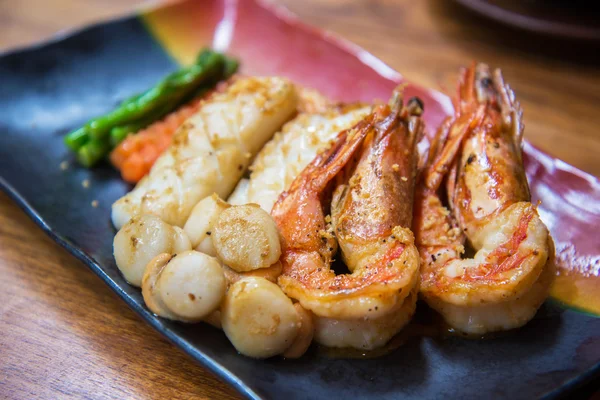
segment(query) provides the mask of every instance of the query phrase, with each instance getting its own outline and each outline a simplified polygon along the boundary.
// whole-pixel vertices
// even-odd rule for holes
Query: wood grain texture
[[[302,20],[337,33],[366,49],[401,73],[412,82],[453,94],[459,68],[475,60],[484,61],[503,70],[506,79],[514,89],[524,109],[526,130],[525,137],[539,148],[587,172],[600,176],[600,111],[600,47],[589,43],[580,44],[524,34],[480,18],[448,0],[362,0],[305,0],[301,2],[278,0],[300,16]]]
[[[238,395],[168,342],[136,316],[107,286],[81,263],[47,237],[39,228],[4,195],[0,194],[0,339],[0,399],[55,399],[59,398],[122,399],[175,399],[204,398],[237,399]]]
[[[240,397],[148,327],[94,275],[78,261],[49,239],[4,195],[0,195],[0,346],[0,398],[20,399],[37,398],[209,398],[232,399]],[[416,83],[437,88],[453,88],[458,67],[474,60],[483,60],[501,67],[525,108],[528,139],[541,148],[595,175],[600,175],[600,135],[597,130],[600,123],[600,73],[596,47],[527,36],[477,18],[446,0],[306,0],[302,2],[278,0],[309,23],[334,31],[369,50]],[[26,45],[43,39],[59,31],[126,13],[143,3],[137,0],[21,0],[17,2],[0,1],[0,50]]]

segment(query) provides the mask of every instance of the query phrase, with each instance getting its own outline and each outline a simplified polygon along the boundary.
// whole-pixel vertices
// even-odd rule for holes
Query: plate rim
[[[50,238],[79,260],[98,277],[116,294],[145,322],[193,360],[214,374],[223,382],[247,398],[253,400],[262,400],[267,398],[254,390],[232,372],[211,357],[199,350],[171,330],[162,326],[160,317],[156,317],[144,307],[139,305],[114,281],[104,272],[100,264],[67,238],[57,233],[42,217],[35,209],[4,177],[0,175],[0,189]],[[380,75],[392,80],[399,80],[413,84],[404,78],[404,76],[367,50],[334,32],[311,25],[303,21],[286,7],[263,0],[251,0],[287,24],[316,36],[351,54]],[[34,52],[103,26],[125,22],[129,20],[139,20],[153,40],[157,40],[146,27],[142,17],[146,13],[175,5],[191,0],[177,0],[159,4],[141,5],[130,12],[114,18],[100,19],[85,25],[62,30],[40,41],[0,51],[0,58],[10,57],[20,53]],[[541,395],[541,399],[555,399],[567,395],[592,382],[594,377],[600,375],[600,359],[592,367]],[[590,179],[600,182],[599,178],[550,155],[526,140],[523,147],[531,147],[537,154],[551,159],[553,163],[559,162],[568,166],[570,172],[586,179]],[[416,84],[414,85],[433,94],[449,97],[445,93]],[[177,63],[175,59],[165,50],[165,56]],[[455,0],[461,3],[465,0]],[[360,53],[366,57],[359,57]]]
[[[8,183],[4,177],[0,176],[0,188],[34,223],[40,227],[45,234],[79,260],[98,277],[116,294],[124,301],[135,314],[173,344],[184,352],[190,358],[214,374],[225,383],[241,394],[252,400],[262,400],[266,398],[258,394],[232,372],[210,357],[195,349],[186,341],[172,331],[163,327],[159,318],[153,315],[146,309],[138,304],[115,282],[105,273],[99,263],[77,246],[61,235],[54,231],[21,194]]]

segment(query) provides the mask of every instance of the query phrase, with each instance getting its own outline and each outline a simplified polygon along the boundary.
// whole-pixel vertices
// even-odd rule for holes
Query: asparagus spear
[[[228,78],[234,74],[237,70],[239,66],[239,63],[237,59],[226,57],[225,59],[224,74],[224,78]]]
[[[135,133],[145,128],[166,115],[171,111],[177,107],[177,104],[172,103],[168,103],[159,110],[154,113],[150,117],[135,121],[124,125],[120,125],[113,127],[110,131],[110,143],[111,149],[115,147],[131,133]]]
[[[114,148],[130,134],[138,132],[152,124],[154,122],[162,118],[177,108],[177,105],[173,106],[173,104],[167,104],[167,105],[150,117],[142,120],[136,121],[130,124],[117,126],[111,129],[110,134],[110,142],[111,148]],[[216,81],[214,81],[202,86],[190,96],[190,100],[193,98],[203,97],[208,92],[216,85]],[[187,103],[187,99],[182,103]],[[230,76],[232,74],[229,74],[224,77]]]
[[[130,134],[137,132],[145,128],[150,125],[154,121],[146,120],[142,120],[144,121],[139,121],[125,125],[118,126],[111,129],[110,134],[110,145],[114,148]]]
[[[110,146],[108,141],[96,140],[92,139],[79,148],[77,152],[77,159],[82,165],[86,167],[90,167],[103,158],[106,153],[110,150]]]
[[[167,103],[176,103],[181,100],[204,81],[213,77],[223,71],[224,59],[222,55],[213,52],[202,65],[195,64],[171,75],[135,100],[125,104],[108,114],[92,120],[85,125],[91,138],[98,139],[105,138],[112,127],[129,123],[150,115]]]
[[[71,150],[76,151],[84,145],[85,143],[89,141],[89,136],[87,131],[84,126],[66,135],[64,141],[65,143]]]
[[[65,142],[67,146],[78,153],[78,158],[85,166],[90,166],[102,158],[110,149],[121,141],[127,134],[143,128],[166,114],[195,95],[199,90],[205,90],[212,87],[220,80],[228,77],[236,71],[238,64],[236,60],[229,59],[221,54],[208,50],[203,50],[194,64],[171,74],[154,87],[141,94],[132,97],[122,102],[116,110],[92,120],[82,127],[72,132],[65,137]]]

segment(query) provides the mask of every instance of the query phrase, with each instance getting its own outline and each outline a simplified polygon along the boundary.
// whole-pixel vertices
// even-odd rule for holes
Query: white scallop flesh
[[[113,242],[113,252],[117,266],[129,283],[135,286],[141,286],[142,279],[146,266],[153,258],[162,253],[167,253],[171,254],[191,249],[190,241],[181,228],[175,228],[153,215],[143,215],[134,218],[122,227],[116,235]]]
[[[221,309],[221,318],[222,328],[233,345],[240,353],[250,357],[259,358],[266,358],[281,354],[292,345],[300,328],[300,318],[292,302],[277,285],[263,278],[249,277],[240,280],[230,286]]]
[[[193,250],[178,254],[163,268],[157,281],[157,285],[162,302],[172,313],[185,320],[200,320],[208,316],[219,308],[226,291],[226,281],[220,263],[213,257]]]

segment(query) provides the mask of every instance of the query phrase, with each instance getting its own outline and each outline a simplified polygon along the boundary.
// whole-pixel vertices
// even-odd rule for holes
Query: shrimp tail
[[[495,89],[498,94],[498,100],[501,110],[503,118],[503,122],[509,129],[512,135],[515,146],[518,149],[522,148],[523,136],[524,131],[523,112],[521,105],[516,99],[514,92],[510,86],[504,80],[502,73],[500,69],[496,69],[494,72],[494,79]]]
[[[465,137],[476,127],[483,123],[486,113],[486,106],[480,106],[471,115],[464,125],[453,125],[449,122],[442,125],[431,149],[430,157],[431,161],[424,177],[424,183],[426,187],[434,191],[438,190],[444,178],[453,166],[457,157],[460,152],[462,143]]]

